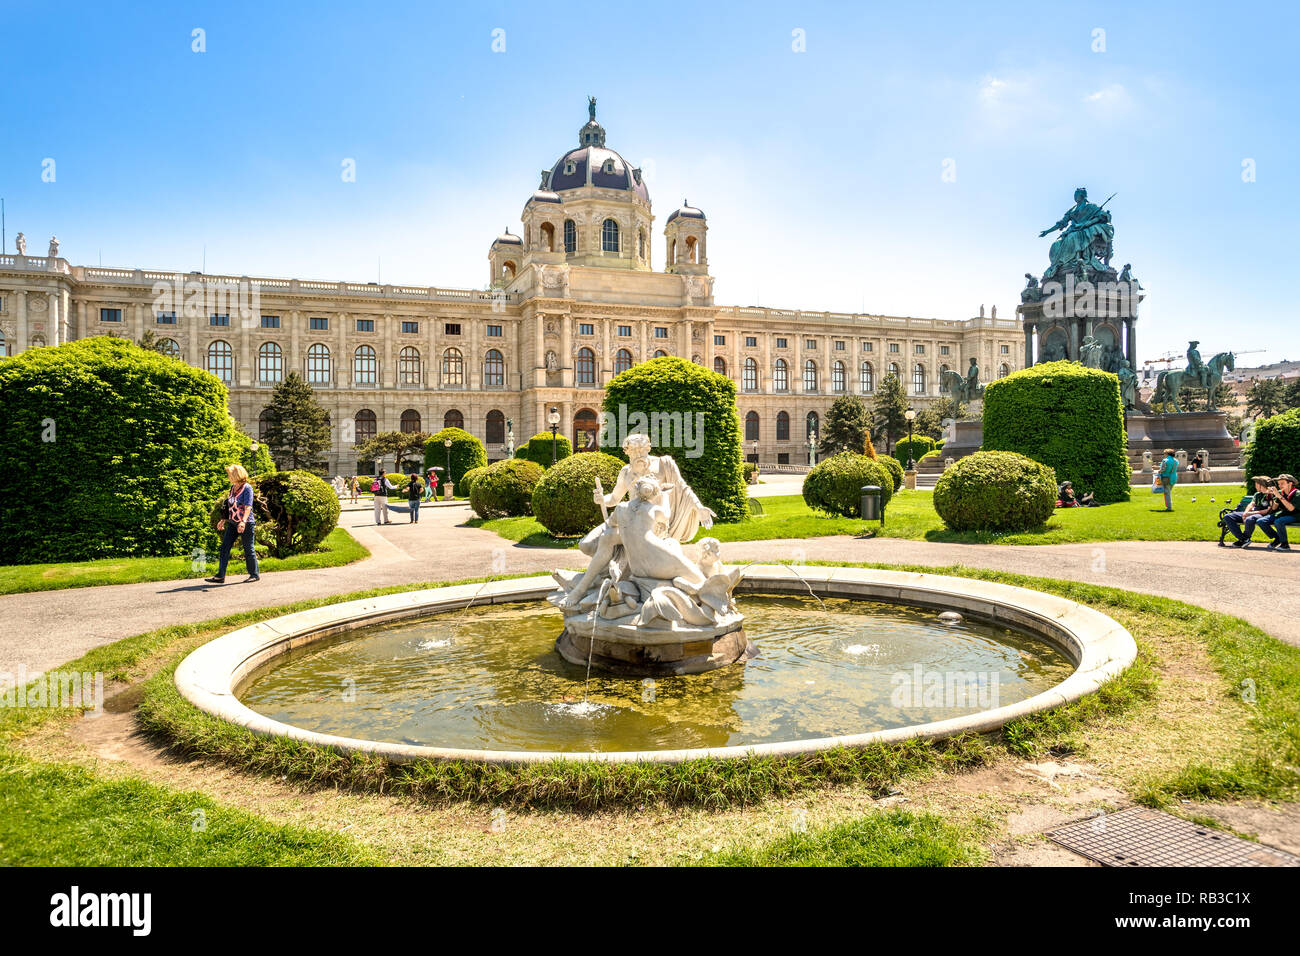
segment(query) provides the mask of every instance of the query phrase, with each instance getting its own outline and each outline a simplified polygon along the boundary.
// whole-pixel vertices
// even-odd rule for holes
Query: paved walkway
[[[376,587],[583,566],[585,559],[578,551],[518,546],[482,529],[458,527],[472,515],[467,506],[422,509],[420,524],[410,525],[403,516],[388,526],[374,527],[369,511],[346,511],[339,522],[372,552],[372,558],[346,567],[270,573],[253,585],[233,576],[221,587],[189,579],[0,596],[0,686],[22,666],[29,675],[53,668],[98,646],[171,623],[197,622],[245,610]],[[1123,542],[1037,546],[991,546],[841,537],[726,543],[723,557],[736,562],[751,560],[791,562],[823,560],[969,566],[1084,581],[1170,597],[1240,616],[1289,643],[1300,645],[1300,555],[1221,549],[1204,542]]]

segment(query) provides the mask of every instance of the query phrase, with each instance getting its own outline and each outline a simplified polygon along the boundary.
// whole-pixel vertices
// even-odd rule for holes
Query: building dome
[[[522,238],[509,232],[508,227],[505,232],[494,240],[494,244],[501,244],[518,245],[522,246]]]
[[[579,146],[565,153],[552,167],[539,192],[561,193],[567,190],[590,187],[628,191],[648,202],[649,196],[639,168],[634,168],[617,152],[605,146],[605,130],[595,119],[595,100],[589,102],[590,119],[579,132]]]
[[[700,209],[690,206],[684,198],[683,205],[669,214],[665,224],[670,223],[679,218],[689,218],[705,220],[706,216]]]

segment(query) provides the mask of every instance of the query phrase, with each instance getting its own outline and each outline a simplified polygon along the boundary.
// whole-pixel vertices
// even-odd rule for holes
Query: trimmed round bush
[[[650,435],[653,455],[671,454],[685,479],[706,506],[712,509],[719,521],[737,521],[749,518],[747,487],[743,476],[740,426],[736,402],[737,386],[730,378],[683,359],[669,356],[645,361],[615,376],[607,385],[603,404],[607,425],[601,431],[602,451],[622,457],[621,443],[628,433],[641,432]]]
[[[810,508],[827,513],[849,517],[861,517],[861,487],[873,485],[880,487],[882,508],[887,504],[895,490],[888,472],[880,462],[862,454],[846,451],[830,457],[810,469],[802,485],[803,498]]]
[[[1256,423],[1253,439],[1247,446],[1244,455],[1244,465],[1247,489],[1254,490],[1249,478],[1255,475],[1267,475],[1273,478],[1282,473],[1297,475],[1300,471],[1300,407],[1275,416],[1263,419]]]
[[[536,434],[516,448],[515,457],[535,462],[545,469],[552,466],[552,434],[548,430]],[[557,432],[554,442],[554,450],[556,462],[567,458],[573,454],[571,439]]]
[[[893,484],[892,491],[897,491],[903,487],[905,477],[905,473],[902,464],[894,457],[887,455],[877,455],[875,459],[880,465],[886,469]]]
[[[210,542],[209,503],[227,484],[223,466],[241,461],[241,436],[227,409],[227,388],[211,374],[120,338],[98,336],[54,347],[34,348],[0,362],[0,564],[73,561],[109,557],[184,555]]]
[[[487,471],[487,466],[483,466],[471,469],[464,474],[459,482],[455,485],[454,490],[457,495],[468,498],[471,492],[473,483],[476,479]]]
[[[274,557],[282,558],[315,550],[336,526],[340,511],[340,502],[330,485],[318,476],[304,469],[265,474],[251,482],[254,492],[255,534],[259,543],[264,543],[268,554]],[[217,499],[214,518],[224,518],[225,493]],[[238,550],[237,546],[232,551],[232,558]]]
[[[917,435],[910,439],[904,438],[895,443],[894,456],[900,463],[905,463],[909,457],[916,462],[935,449],[935,441],[928,436]]]
[[[1005,451],[1027,456],[1052,468],[1060,481],[1071,481],[1077,493],[1092,492],[1099,503],[1129,500],[1131,473],[1118,379],[1114,374],[1067,361],[1038,364],[987,384],[984,400],[982,450]]]
[[[599,452],[585,452],[565,459],[546,471],[534,489],[532,499],[533,515],[552,535],[563,536],[583,535],[603,521],[600,508],[593,500],[596,478],[600,478],[606,493],[612,491],[624,462],[614,456]]]
[[[483,519],[528,515],[532,513],[531,501],[534,487],[544,474],[544,470],[534,462],[520,459],[508,459],[493,464],[473,480],[469,498],[472,509]]]
[[[459,484],[462,477],[468,470],[488,465],[485,448],[477,438],[460,428],[449,427],[435,433],[426,441],[424,456],[424,471],[436,466],[443,469],[441,482],[451,480],[455,486]],[[449,438],[452,442],[450,453],[450,475],[446,473],[448,458],[448,451],[443,442]]]
[[[980,451],[959,459],[939,477],[933,496],[935,510],[951,530],[1022,531],[1041,528],[1054,511],[1057,489],[1057,476],[1051,467],[1015,453]]]

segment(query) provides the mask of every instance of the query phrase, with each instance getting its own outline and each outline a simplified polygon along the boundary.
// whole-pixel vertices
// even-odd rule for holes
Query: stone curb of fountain
[[[556,590],[553,578],[542,576],[427,589],[374,597],[302,611],[242,628],[197,648],[180,663],[173,678],[181,695],[200,710],[266,736],[280,736],[339,751],[375,754],[394,761],[455,760],[512,765],[558,761],[675,763],[704,758],[734,759],[755,756],[791,756],[824,750],[991,731],[1012,720],[1079,700],[1125,670],[1136,658],[1136,644],[1127,630],[1108,616],[1065,598],[1005,584],[926,573],[859,568],[803,567],[797,572],[782,565],[755,565],[747,568],[739,589],[764,593],[807,593],[900,603],[961,612],[1031,633],[1056,645],[1077,664],[1072,674],[1056,686],[1023,701],[940,721],[860,734],[762,744],[678,750],[606,752],[492,751],[390,743],[321,734],[275,721],[246,707],[236,696],[260,667],[289,650],[354,628],[403,618],[465,609],[473,604],[541,600]]]

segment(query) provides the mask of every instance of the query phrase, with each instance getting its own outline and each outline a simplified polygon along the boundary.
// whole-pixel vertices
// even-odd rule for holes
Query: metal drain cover
[[[1277,866],[1300,867],[1300,857],[1190,822],[1156,810],[1135,807],[1067,825],[1047,833],[1050,839],[1062,846],[1106,866],[1145,867],[1168,866],[1191,867],[1227,866],[1244,867]]]

